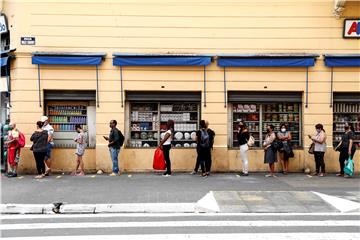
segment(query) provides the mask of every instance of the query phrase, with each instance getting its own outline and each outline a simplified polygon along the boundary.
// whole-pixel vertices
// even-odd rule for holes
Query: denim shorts
[[[49,143],[47,145],[47,150],[45,158],[45,160],[47,160],[51,158],[52,148],[53,148],[53,144]]]

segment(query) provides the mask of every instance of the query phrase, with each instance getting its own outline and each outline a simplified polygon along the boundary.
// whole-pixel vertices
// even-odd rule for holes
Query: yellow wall
[[[360,49],[359,39],[342,39],[343,18],[359,17],[360,4],[349,0],[341,19],[336,19],[333,15],[333,1],[302,1],[298,0],[272,1],[231,0],[224,2],[219,0],[177,1],[173,0],[95,1],[59,1],[55,0],[21,1],[4,1],[3,7],[9,22],[11,34],[11,47],[16,49],[16,59],[12,64],[12,102],[11,117],[28,138],[34,129],[34,124],[43,113],[43,108],[39,107],[37,93],[37,66],[31,64],[31,51],[107,52],[107,57],[99,69],[100,84],[99,89],[100,105],[96,113],[97,145],[95,150],[87,150],[86,166],[89,170],[98,169],[111,170],[111,165],[106,144],[101,135],[109,134],[108,121],[114,118],[118,120],[120,129],[124,131],[125,109],[121,107],[120,92],[119,68],[112,66],[112,52],[152,53],[272,53],[276,52],[289,53],[359,53]],[[207,108],[202,107],[202,118],[208,119],[212,128],[216,131],[214,158],[214,170],[225,171],[241,169],[241,164],[238,159],[238,151],[228,149],[227,119],[228,113],[223,101],[223,69],[218,67],[215,60],[207,69]],[[125,90],[203,91],[203,68],[191,67],[125,67],[123,73]],[[314,126],[319,122],[323,123],[328,134],[328,151],[326,155],[327,171],[338,171],[338,154],[332,150],[332,110],[329,106],[330,100],[330,69],[324,66],[324,61],[322,55],[313,67],[309,68],[309,108],[303,107],[303,134],[313,134]],[[228,68],[227,73],[228,90],[285,91],[305,91],[305,68]],[[96,86],[94,67],[59,66],[41,66],[41,89],[84,89],[95,90]],[[126,170],[139,171],[152,169],[152,150],[123,149],[121,153],[121,167]],[[334,75],[334,92],[360,91],[360,68],[336,68]],[[171,151],[174,170],[189,170],[194,166],[195,150],[176,149]],[[293,171],[299,171],[308,166],[314,168],[313,157],[307,154],[308,139],[304,137],[305,150],[297,150],[290,166]],[[70,161],[64,159],[74,159],[73,150],[59,150],[55,150],[54,165],[59,170],[69,170]],[[263,164],[263,150],[251,150],[250,155],[250,170],[266,170],[267,166]],[[33,157],[25,151],[21,166],[24,171],[34,170]],[[36,36],[36,46],[24,46],[19,44],[21,36]],[[359,164],[360,156],[357,152],[355,159]]]

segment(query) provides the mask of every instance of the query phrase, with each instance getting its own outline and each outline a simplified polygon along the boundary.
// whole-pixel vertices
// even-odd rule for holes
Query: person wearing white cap
[[[41,123],[42,121],[43,125],[42,129],[47,131],[48,133],[48,141],[47,152],[45,158],[45,166],[46,168],[45,175],[49,175],[49,174],[51,170],[51,155],[52,149],[54,144],[53,139],[54,130],[52,126],[49,124],[47,116],[42,116],[41,119]]]

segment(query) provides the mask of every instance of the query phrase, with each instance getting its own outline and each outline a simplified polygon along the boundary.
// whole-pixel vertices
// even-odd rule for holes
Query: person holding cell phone
[[[117,120],[111,120],[109,124],[110,129],[111,128],[110,132],[109,137],[103,136],[106,141],[108,141],[108,144],[110,155],[112,162],[112,173],[108,175],[111,176],[115,176],[120,175],[120,171],[118,161],[118,157],[120,150],[121,146],[122,146],[124,141],[124,137],[120,130],[116,128],[117,124]]]

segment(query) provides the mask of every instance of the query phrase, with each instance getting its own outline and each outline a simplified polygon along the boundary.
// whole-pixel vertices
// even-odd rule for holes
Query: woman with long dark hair
[[[342,176],[349,177],[346,175],[344,175],[344,171],[345,163],[349,158],[350,157],[353,159],[356,149],[355,145],[354,144],[354,130],[351,124],[347,122],[345,124],[345,131],[341,138],[341,142],[339,144],[336,148],[340,151],[339,159],[340,167],[340,172],[336,175],[342,177],[344,177]]]
[[[292,138],[290,130],[289,132],[285,123],[282,123],[280,126],[280,130],[277,134],[277,138],[282,142],[282,148],[280,151],[281,154],[279,155],[282,155],[280,159],[282,164],[283,174],[286,175],[287,175],[288,172],[289,160],[290,157],[293,157],[293,154],[291,146],[291,140]]]
[[[277,158],[276,149],[273,149],[272,144],[276,139],[276,135],[274,132],[274,126],[272,125],[268,125],[267,128],[267,132],[264,143],[263,142],[264,154],[264,163],[268,163],[269,165],[270,173],[264,176],[267,177],[271,177],[275,176],[275,162],[277,162]]]
[[[248,149],[249,151],[248,141],[250,137],[250,135],[248,129],[243,121],[240,121],[238,126],[238,130],[237,137],[240,153],[240,155],[239,155],[242,161],[242,173],[239,175],[242,176],[248,176]]]
[[[166,162],[166,166],[167,170],[166,171],[163,175],[165,177],[171,176],[171,166],[170,155],[171,143],[173,138],[174,132],[174,121],[172,120],[168,120],[167,125],[167,126],[164,138],[161,141],[159,145],[159,147],[163,150],[164,156]]]
[[[35,178],[38,179],[45,177],[45,164],[44,160],[47,153],[48,137],[48,133],[47,131],[42,129],[43,125],[44,124],[40,121],[36,122],[37,128],[36,130],[32,135],[30,139],[33,143],[31,149],[33,152],[34,157],[36,162],[36,166],[38,174]]]

